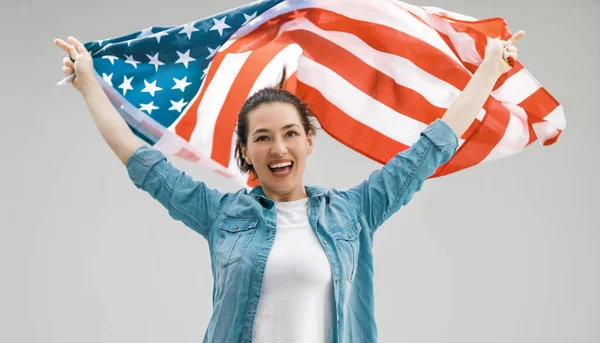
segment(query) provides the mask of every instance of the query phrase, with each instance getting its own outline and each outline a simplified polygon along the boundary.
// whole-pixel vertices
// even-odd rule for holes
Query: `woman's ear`
[[[242,151],[242,155],[247,164],[252,165],[251,159],[250,158],[247,154],[247,148],[246,146],[242,146],[241,151]]]
[[[307,135],[308,149],[308,154],[311,154],[313,150],[313,135],[312,131],[309,131]]]

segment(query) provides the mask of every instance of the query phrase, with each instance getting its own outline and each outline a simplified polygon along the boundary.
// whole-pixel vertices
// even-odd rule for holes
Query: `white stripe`
[[[560,104],[543,119],[547,121],[554,125],[557,129],[564,130],[566,126],[566,120],[564,110],[563,108]]]
[[[276,85],[281,76],[284,64],[286,66],[286,73],[288,77],[297,70],[298,64],[298,60],[302,54],[302,50],[300,46],[296,44],[290,44],[275,55],[269,63],[264,68],[256,79],[247,97],[249,97],[264,87]]]
[[[222,51],[238,40],[269,20],[283,13],[291,11],[309,8],[319,8],[331,11],[356,20],[369,22],[389,27],[417,38],[425,42],[443,52],[461,66],[462,65],[458,59],[440,36],[432,28],[416,19],[404,9],[390,2],[366,0],[317,0],[313,1],[295,1],[292,3],[285,1],[266,11],[256,18],[248,25],[241,28],[235,32],[227,43],[223,45]]]
[[[494,147],[489,154],[481,163],[492,161],[511,155],[513,155],[523,150],[528,142],[529,138],[529,134],[527,116],[526,112],[519,106],[512,104],[503,104],[510,112],[509,122],[502,138]]]
[[[478,19],[473,17],[454,12],[449,11],[438,7],[430,6],[423,6],[424,9],[429,12],[445,16],[456,20],[467,21],[478,21]]]
[[[282,31],[288,31],[303,30],[311,32],[324,38],[348,51],[373,68],[394,79],[396,83],[403,86],[411,89],[419,93],[429,102],[433,105],[442,108],[448,108],[460,93],[460,90],[448,83],[426,72],[417,66],[409,59],[375,50],[357,37],[349,33],[332,31],[325,31],[316,26],[307,19],[301,19],[287,23],[282,26]]]
[[[552,123],[545,121],[542,122],[534,123],[533,122],[532,127],[540,143],[543,144],[547,140],[553,138],[559,134],[556,128]]]
[[[315,2],[319,8],[329,10],[356,20],[369,22],[389,27],[419,39],[441,51],[451,58],[461,66],[463,66],[452,51],[434,29],[417,19],[404,9],[395,5],[391,2],[383,1],[361,0],[321,0]]]
[[[382,104],[347,82],[336,73],[308,58],[302,57],[299,62],[297,77],[299,81],[317,89],[333,104],[352,118],[397,141],[409,146],[418,140],[421,132],[426,128],[425,124],[397,112]]]
[[[538,90],[540,87],[539,83],[532,77],[526,69],[523,69],[506,79],[504,83],[496,90],[492,92],[492,95],[503,103],[508,103],[519,104]]]
[[[404,4],[400,5],[403,6],[426,22],[438,31],[446,33],[460,57],[460,59],[466,62],[478,65],[482,62],[482,58],[477,50],[475,42],[466,32],[457,32],[447,20],[438,16],[434,12],[427,10],[430,8],[426,8]]]
[[[197,109],[197,122],[190,138],[190,143],[200,151],[203,155],[212,156],[212,147],[216,121],[230,89],[235,79],[251,52],[236,54],[226,54],[213,79],[207,86],[204,96]]]

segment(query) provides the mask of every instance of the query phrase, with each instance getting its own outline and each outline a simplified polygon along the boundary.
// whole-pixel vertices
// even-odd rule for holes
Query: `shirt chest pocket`
[[[358,237],[362,227],[358,221],[354,221],[335,228],[332,233],[336,241],[343,271],[349,281],[353,281],[355,276],[358,263],[358,259],[360,247],[360,240]]]
[[[215,240],[213,246],[215,263],[222,268],[225,268],[240,261],[244,255],[256,231],[259,220],[225,219],[218,224],[218,232],[216,232]]]

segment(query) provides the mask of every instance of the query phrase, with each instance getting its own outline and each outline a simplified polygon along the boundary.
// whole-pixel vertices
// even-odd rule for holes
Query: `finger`
[[[72,60],[68,57],[64,57],[63,59],[63,63],[65,66],[73,68],[74,64]]]
[[[73,68],[65,66],[63,66],[62,69],[64,74],[67,76],[74,73],[74,72]]]
[[[70,44],[61,39],[55,39],[54,41],[55,45],[56,45],[64,50],[68,53],[69,53],[69,50]]]
[[[519,40],[523,38],[525,36],[525,32],[521,30],[514,34],[509,40],[513,46],[518,40]]]
[[[508,46],[506,49],[506,51],[510,53],[511,52],[516,52],[519,50],[516,47],[511,45],[512,46]]]
[[[76,48],[77,52],[82,53],[87,52],[87,50],[81,42],[74,37],[70,36],[68,39],[69,43],[70,43]]]
[[[69,55],[70,59],[74,62],[76,58],[77,55],[79,54],[75,47],[73,45],[69,45]]]

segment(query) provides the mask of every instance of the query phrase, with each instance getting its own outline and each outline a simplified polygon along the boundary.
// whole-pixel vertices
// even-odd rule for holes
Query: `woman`
[[[246,189],[226,194],[209,188],[173,167],[161,152],[140,143],[110,102],[96,80],[91,57],[82,44],[72,37],[65,41],[58,39],[54,42],[70,55],[64,59],[63,71],[68,75],[75,73],[73,85],[81,93],[102,136],[127,169],[134,184],[149,193],[166,207],[172,217],[183,222],[208,240],[213,274],[213,311],[204,342],[377,342],[377,332],[374,311],[372,238],[377,228],[411,199],[438,167],[447,162],[457,150],[458,139],[470,125],[488,97],[497,79],[510,68],[506,58],[517,59],[517,49],[512,45],[525,34],[521,31],[507,41],[491,40],[486,48],[484,60],[464,90],[441,119],[430,124],[412,147],[396,155],[381,169],[372,173],[365,181],[345,191],[304,185],[302,178],[306,160],[312,151],[315,130],[310,121],[310,110],[297,97],[281,89],[264,89],[249,97],[238,115],[236,155],[240,169],[256,174],[261,184],[248,193]]]

